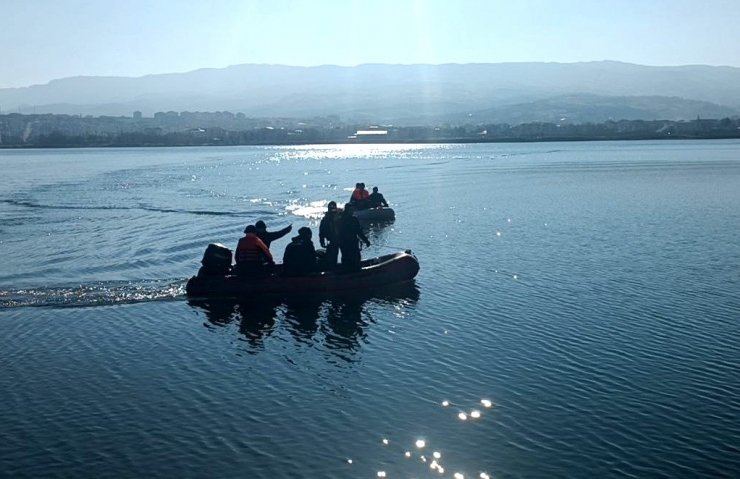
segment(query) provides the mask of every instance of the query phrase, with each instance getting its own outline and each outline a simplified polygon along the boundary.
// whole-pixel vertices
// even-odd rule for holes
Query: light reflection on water
[[[438,450],[424,452],[429,445],[427,439],[417,439],[412,444],[406,443],[399,444],[384,437],[381,442],[384,451],[382,455],[384,469],[378,469],[376,473],[377,477],[426,477],[431,472],[437,477],[452,477],[457,478],[474,477],[485,479],[491,477],[488,473],[480,470],[474,472],[454,458],[449,457]],[[346,459],[348,464],[357,466],[362,464],[362,457]],[[377,457],[378,453],[369,453],[369,457]],[[415,446],[415,452],[410,451],[408,446]]]

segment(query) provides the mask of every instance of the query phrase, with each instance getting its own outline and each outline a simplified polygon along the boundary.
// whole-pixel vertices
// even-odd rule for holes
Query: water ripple
[[[266,216],[274,214],[271,210],[260,210],[250,209],[248,213],[244,210],[238,211],[193,210],[178,208],[169,208],[144,205],[131,206],[111,205],[47,205],[28,200],[0,199],[0,203],[5,203],[14,206],[36,209],[63,210],[112,211],[129,211],[136,210],[160,213],[169,213],[193,215],[212,216],[244,217],[247,216]]]

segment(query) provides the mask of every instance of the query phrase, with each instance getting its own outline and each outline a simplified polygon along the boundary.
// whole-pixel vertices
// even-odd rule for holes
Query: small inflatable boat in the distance
[[[220,276],[195,276],[189,279],[186,286],[186,291],[189,296],[239,296],[251,294],[329,293],[370,290],[370,289],[411,281],[419,272],[419,262],[410,250],[368,259],[362,261],[360,270],[352,272],[342,272],[340,264],[336,271],[319,272],[306,276],[295,277],[282,275],[282,264],[276,264],[274,274],[266,277],[245,279],[230,275]]]

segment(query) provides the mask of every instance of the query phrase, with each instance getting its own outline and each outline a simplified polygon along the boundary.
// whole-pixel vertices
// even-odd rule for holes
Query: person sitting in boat
[[[368,200],[369,196],[369,192],[365,188],[365,183],[357,183],[356,187],[351,196],[349,202],[353,204],[357,210],[363,210],[368,208],[369,206]]]
[[[326,253],[322,259],[322,270],[330,270],[336,267],[339,251],[338,221],[340,217],[337,210],[337,203],[334,201],[330,201],[327,207],[327,211],[321,221],[319,227],[319,239],[321,247],[326,248]]]
[[[267,232],[265,221],[260,220],[255,223],[257,235],[267,247],[269,249],[271,245],[271,242],[281,238],[289,233],[292,229],[292,224],[278,231],[272,232]]]
[[[364,242],[366,246],[370,246],[370,242],[364,234],[358,219],[353,216],[354,208],[353,203],[346,203],[339,222],[339,246],[342,256],[341,261],[343,269],[347,271],[355,271],[360,269],[361,265],[360,240]]]
[[[372,195],[371,193],[368,198],[369,208],[375,208],[383,206],[384,207],[389,207],[389,206],[384,197],[378,190],[376,185],[373,189]]]
[[[291,242],[285,248],[283,259],[283,267],[285,276],[304,276],[316,271],[317,265],[317,260],[316,251],[312,239],[312,232],[310,228],[306,227],[301,227],[298,231],[298,236],[293,237]]]
[[[269,249],[261,239],[257,235],[257,228],[253,225],[248,225],[244,231],[245,236],[239,240],[236,250],[235,255],[236,264],[234,269],[237,276],[242,277],[257,277],[271,274],[274,265],[274,261]]]

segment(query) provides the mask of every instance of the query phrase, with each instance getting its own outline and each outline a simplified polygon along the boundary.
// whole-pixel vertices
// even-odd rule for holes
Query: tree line
[[[0,148],[125,147],[230,145],[278,145],[356,143],[475,142],[579,141],[596,140],[689,139],[740,138],[740,118],[704,119],[685,121],[657,120],[624,120],[599,123],[563,124],[536,122],[513,125],[505,124],[481,124],[405,126],[375,125],[353,122],[344,123],[335,117],[305,120],[283,119],[267,119],[236,123],[231,119],[229,124],[221,126],[206,122],[200,126],[185,125],[163,118],[100,117],[96,118],[65,115],[11,115],[0,115]]]

